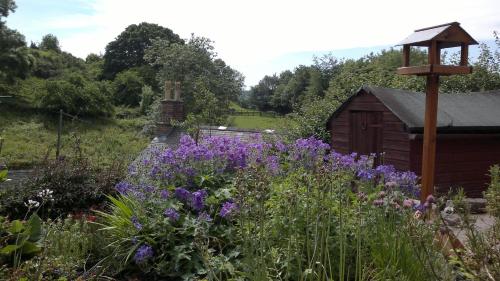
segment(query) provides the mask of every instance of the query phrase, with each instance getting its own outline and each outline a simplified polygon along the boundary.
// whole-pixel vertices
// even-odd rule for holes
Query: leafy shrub
[[[38,254],[24,261],[15,268],[7,269],[5,275],[11,277],[9,279],[5,276],[5,280],[78,280],[94,277],[99,274],[99,267],[93,265],[97,262],[98,254],[97,249],[101,248],[99,233],[95,231],[97,226],[91,222],[96,217],[90,216],[85,216],[77,218],[71,216],[64,219],[58,219],[54,221],[49,220],[39,226],[42,230],[40,239],[37,244],[38,250]]]
[[[146,85],[142,87],[141,99],[140,104],[140,110],[142,114],[146,114],[150,109],[151,105],[152,105],[154,100],[155,94],[151,87]]]
[[[141,98],[142,88],[144,84],[143,80],[137,72],[132,70],[127,70],[119,73],[113,82],[114,90],[114,100],[115,104],[120,105],[136,106],[140,104]]]
[[[2,217],[0,217],[0,260],[2,265],[5,261],[13,266],[13,268],[17,268],[21,263],[21,259],[32,256],[40,252],[41,248],[39,243],[42,237],[42,223],[40,218],[36,214],[32,214],[28,220],[26,221],[17,220],[9,221]]]
[[[109,96],[102,92],[107,87],[99,82],[87,82],[83,77],[76,75],[69,75],[66,79],[68,80],[48,80],[45,85],[46,91],[42,91],[38,97],[38,107],[44,109],[52,111],[56,111],[60,109],[72,114],[92,116],[104,116],[112,114],[113,108]]]
[[[93,206],[97,207],[104,201],[106,194],[113,194],[114,190],[114,185],[121,179],[123,171],[119,162],[107,169],[101,170],[94,168],[88,160],[80,156],[66,158],[61,158],[57,160],[46,160],[36,171],[32,178],[22,186],[9,186],[2,190],[0,194],[0,214],[5,214],[12,218],[21,218],[27,211],[28,207],[24,204],[30,200],[41,202],[44,192],[50,191],[50,201],[39,210],[39,214],[44,217],[52,217],[65,216],[68,214],[82,210],[86,211]]]
[[[500,280],[500,274],[500,199],[500,166],[496,165],[490,168],[491,182],[485,194],[487,201],[487,207],[488,213],[491,217],[491,224],[486,228],[482,230],[476,226],[476,220],[481,219],[470,215],[470,207],[463,199],[463,191],[454,198],[455,209],[459,215],[462,222],[461,229],[467,238],[463,248],[459,247],[454,247],[454,261],[464,277],[473,280]]]

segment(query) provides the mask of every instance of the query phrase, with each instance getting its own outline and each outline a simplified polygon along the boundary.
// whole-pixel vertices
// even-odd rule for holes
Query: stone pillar
[[[164,100],[172,100],[172,82],[170,81],[165,81],[165,89]]]
[[[179,82],[175,82],[175,93],[174,100],[176,101],[180,101],[181,95],[181,83]]]

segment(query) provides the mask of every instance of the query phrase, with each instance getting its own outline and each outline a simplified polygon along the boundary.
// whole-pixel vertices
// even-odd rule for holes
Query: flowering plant
[[[311,175],[332,175],[334,181],[348,182],[355,181],[375,191],[375,186],[384,185],[396,190],[404,198],[415,195],[417,178],[413,173],[396,171],[392,166],[373,166],[374,157],[354,154],[344,155],[329,150],[329,145],[314,138],[300,139],[288,145],[280,141],[267,142],[257,135],[251,142],[236,138],[220,137],[206,137],[198,143],[188,136],[182,136],[178,147],[161,149],[155,146],[139,161],[130,166],[128,178],[116,186],[119,196],[110,198],[110,212],[100,212],[104,231],[107,235],[114,257],[120,257],[122,267],[117,270],[129,267],[139,268],[144,274],[155,274],[160,276],[190,278],[205,277],[211,274],[232,274],[234,266],[214,268],[212,263],[216,260],[231,264],[240,263],[239,250],[243,237],[237,234],[241,216],[252,213],[252,202],[265,202],[273,191],[271,187],[293,175],[302,174]],[[257,188],[244,190],[245,181],[253,181],[247,174],[266,180]],[[266,213],[258,215],[263,218]]]

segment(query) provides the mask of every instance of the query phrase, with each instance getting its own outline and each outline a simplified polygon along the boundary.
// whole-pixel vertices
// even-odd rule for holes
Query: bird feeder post
[[[423,140],[421,180],[421,203],[434,192],[435,163],[436,153],[436,139],[438,119],[438,105],[439,77],[443,75],[464,74],[472,73],[472,68],[468,66],[468,45],[478,44],[466,31],[461,28],[459,23],[453,22],[454,23],[445,24],[417,30],[399,44],[403,46],[403,66],[397,69],[397,73],[403,75],[411,75],[426,76],[426,91],[425,110],[423,134]],[[461,47],[461,59],[459,66],[449,65],[441,65],[440,50],[449,47]],[[412,46],[423,47],[428,47],[428,64],[421,66],[410,66],[410,52]]]

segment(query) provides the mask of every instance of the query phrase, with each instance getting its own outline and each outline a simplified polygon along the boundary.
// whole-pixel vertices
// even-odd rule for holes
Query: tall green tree
[[[184,43],[182,39],[170,29],[155,24],[143,22],[143,23],[130,25],[114,40],[107,45],[105,51],[104,58],[103,75],[105,79],[113,79],[120,72],[124,70],[145,65],[146,63],[144,59],[145,50],[152,45],[153,39],[162,39],[168,41],[170,45],[175,43],[180,44]]]
[[[176,43],[172,44],[168,41],[160,39],[154,41],[152,46],[146,51],[145,58],[153,67],[159,69],[158,76],[158,80],[162,86],[165,80],[180,81],[182,86],[182,97],[188,111],[192,111],[195,107],[195,102],[197,98],[194,94],[198,86],[196,85],[203,85],[203,89],[213,94],[217,100],[218,106],[227,111],[230,101],[236,100],[243,86],[243,77],[241,74],[225,64],[225,62],[217,57],[211,40],[201,37],[192,36],[187,44]]]
[[[58,38],[55,35],[51,34],[46,34],[46,35],[42,37],[42,40],[38,47],[39,49],[47,51],[51,50],[52,51],[59,52],[57,53],[61,52],[61,48],[60,47]]]
[[[0,0],[0,92],[4,92],[8,91],[8,86],[14,82],[16,78],[25,78],[29,72],[30,67],[34,64],[34,60],[29,54],[26,47],[25,37],[20,33],[7,27],[3,18],[8,16],[12,12],[14,12],[17,6],[13,0]]]

